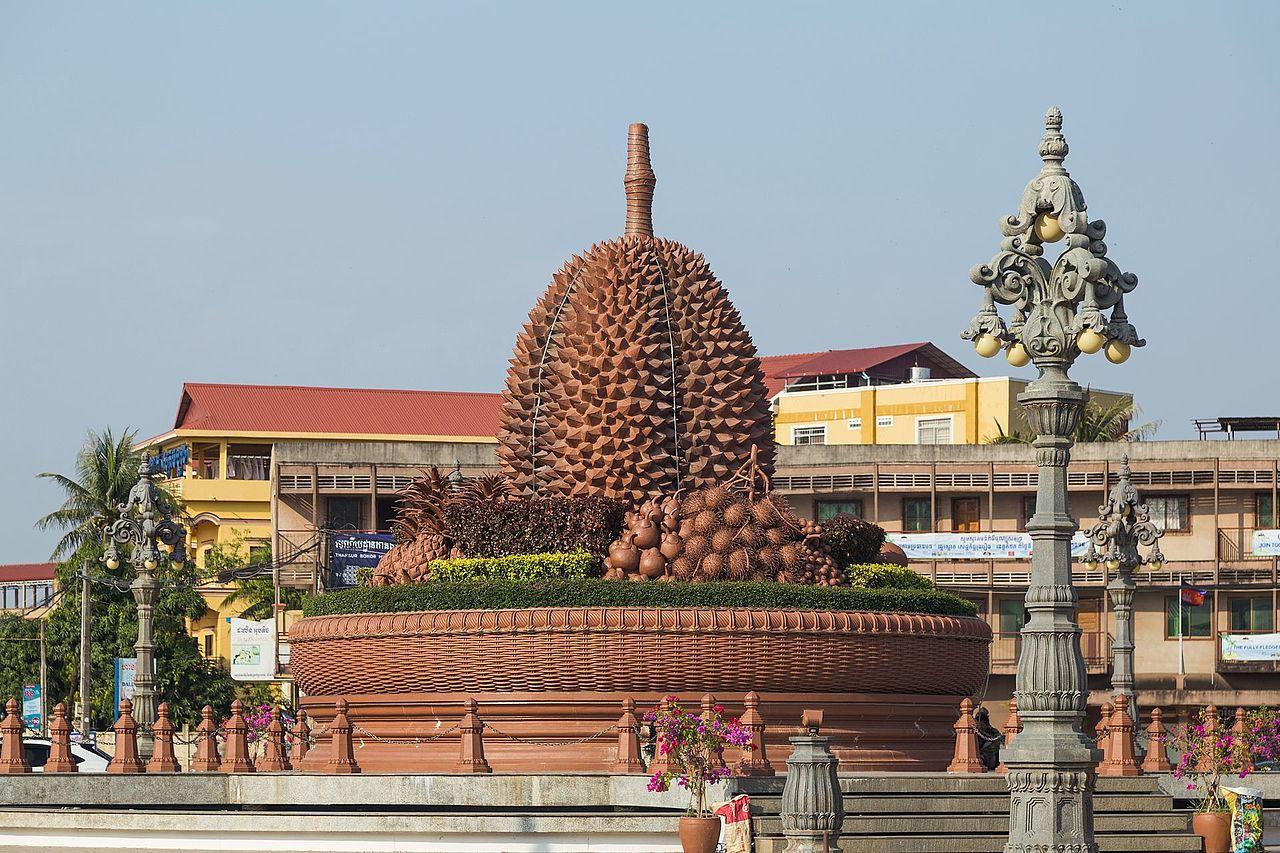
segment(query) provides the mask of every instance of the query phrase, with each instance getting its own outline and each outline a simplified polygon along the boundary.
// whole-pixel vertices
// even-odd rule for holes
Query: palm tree
[[[109,427],[101,433],[90,431],[76,458],[74,476],[45,472],[38,477],[52,479],[65,493],[65,500],[60,508],[40,518],[35,524],[38,529],[58,528],[65,531],[51,555],[52,560],[82,563],[86,549],[97,550],[101,544],[104,523],[116,517],[118,504],[122,503],[137,480],[140,456],[132,447],[137,432],[128,429],[118,436]]]
[[[1107,406],[1101,405],[1090,399],[1081,415],[1074,434],[1074,442],[1081,443],[1132,441],[1141,441],[1149,439],[1157,432],[1161,425],[1161,421],[1151,421],[1133,426],[1132,419],[1141,413],[1141,409],[1129,398],[1122,398]],[[1034,435],[1016,430],[1006,433],[1002,425],[996,422],[998,434],[988,440],[988,444],[1031,444],[1034,440]]]

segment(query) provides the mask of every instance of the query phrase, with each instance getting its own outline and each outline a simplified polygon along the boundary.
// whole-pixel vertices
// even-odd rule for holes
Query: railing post
[[[645,767],[640,757],[639,722],[635,713],[635,702],[630,696],[622,701],[622,713],[618,721],[617,754],[609,769],[620,774],[643,773]]]
[[[139,754],[137,742],[137,725],[132,716],[132,701],[126,698],[119,702],[119,716],[113,728],[115,735],[115,753],[106,769],[106,773],[121,774],[140,774],[146,771]]]
[[[760,695],[753,690],[744,696],[744,712],[739,723],[751,736],[750,744],[742,748],[741,755],[734,769],[734,774],[738,776],[774,776],[775,770],[767,759],[765,740],[766,724],[759,710]]]
[[[1205,741],[1210,741],[1216,738],[1221,726],[1217,706],[1211,703],[1205,709]],[[1204,754],[1197,763],[1196,770],[1200,772],[1212,772],[1212,757]]]
[[[709,722],[715,714],[716,698],[713,694],[708,693],[703,695],[701,702],[701,719],[705,722]],[[728,770],[722,752],[717,760],[720,769]]]
[[[196,730],[197,742],[197,750],[196,755],[191,765],[191,772],[217,772],[221,764],[221,758],[218,747],[217,740],[218,727],[213,718],[213,711],[211,705],[205,705],[201,712],[201,721]]]
[[[65,772],[78,772],[78,766],[72,758],[70,747],[70,735],[71,727],[67,717],[65,704],[60,702],[54,707],[54,715],[49,727],[50,735],[50,756],[43,769],[44,773]]]
[[[1107,762],[1110,756],[1110,720],[1114,712],[1114,706],[1110,701],[1106,701],[1102,706],[1098,723],[1095,729],[1095,744],[1103,751],[1103,757],[1095,769],[1100,770]]]
[[[1232,734],[1238,740],[1243,742],[1247,736],[1245,717],[1246,713],[1244,708],[1238,706],[1235,712],[1234,723],[1231,729]],[[1241,773],[1246,774],[1254,772],[1254,767],[1250,756],[1245,766],[1241,768]]]
[[[355,774],[361,772],[355,760],[352,739],[352,725],[348,717],[349,703],[344,698],[335,701],[335,715],[330,727],[332,738],[332,749],[331,756],[325,767],[325,772],[333,774]]]
[[[973,715],[974,704],[969,697],[965,697],[960,706],[960,717],[954,725],[955,735],[954,757],[947,769],[947,773],[981,773],[985,772],[977,742],[975,721]]]
[[[1016,698],[1011,698],[1008,703],[1009,713],[1003,728],[1004,740],[1003,746],[1007,748],[1012,745],[1017,734],[1021,732],[1023,727],[1018,711]],[[997,773],[1006,774],[1008,770],[1002,759],[996,769]]]
[[[483,774],[492,773],[492,769],[486,760],[484,755],[483,734],[484,725],[478,716],[478,706],[474,698],[468,698],[464,704],[465,712],[460,725],[460,750],[455,772],[462,773]]]
[[[667,737],[658,729],[655,743],[653,760],[649,764],[648,770],[651,774],[668,773],[672,768],[671,755],[665,750],[669,749]],[[671,703],[666,697],[659,702],[660,711],[668,711]]]
[[[299,763],[305,758],[309,750],[310,730],[307,711],[301,708],[298,712],[295,724],[291,731],[292,739],[293,759]]]
[[[17,700],[9,697],[5,706],[5,716],[0,725],[0,735],[3,739],[0,749],[0,773],[6,774],[29,773],[31,769],[25,758],[23,744],[23,725]]]
[[[1148,738],[1146,754],[1141,768],[1147,773],[1169,772],[1173,770],[1173,766],[1167,757],[1165,742],[1167,733],[1162,721],[1162,710],[1158,707],[1151,710],[1151,722],[1147,728]]]
[[[1115,700],[1115,709],[1110,719],[1107,756],[1098,770],[1099,776],[1139,776],[1142,770],[1136,758],[1133,738],[1134,724],[1128,713],[1129,700],[1126,694],[1120,693]]]
[[[285,732],[280,716],[280,708],[276,706],[270,709],[270,721],[264,734],[263,751],[257,762],[256,769],[261,772],[280,772],[293,770],[284,745]]]
[[[223,773],[254,773],[254,767],[249,757],[247,737],[248,727],[243,715],[243,702],[238,699],[231,704],[231,715],[224,725],[225,735],[225,753],[218,769]]]
[[[181,768],[176,758],[174,750],[174,728],[170,719],[170,708],[167,702],[162,702],[157,709],[157,719],[153,727],[153,753],[145,768],[148,773],[173,773],[180,772]]]

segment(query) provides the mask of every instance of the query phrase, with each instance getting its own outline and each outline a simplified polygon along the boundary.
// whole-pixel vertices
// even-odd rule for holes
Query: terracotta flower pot
[[[679,822],[679,836],[684,853],[715,853],[719,838],[721,824],[720,817],[682,817]]]
[[[1192,829],[1195,834],[1202,838],[1204,853],[1230,853],[1231,845],[1230,838],[1231,812],[1198,812],[1193,815]]]

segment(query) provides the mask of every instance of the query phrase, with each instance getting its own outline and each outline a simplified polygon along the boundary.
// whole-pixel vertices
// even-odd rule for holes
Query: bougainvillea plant
[[[723,706],[714,705],[707,714],[683,710],[677,696],[667,696],[659,706],[645,713],[644,720],[652,724],[657,738],[657,758],[665,757],[668,769],[654,772],[648,784],[648,791],[655,792],[667,791],[674,782],[690,792],[689,816],[710,817],[707,799],[707,785],[721,781],[731,774],[723,756],[727,747],[751,748],[752,734],[742,727],[737,718],[725,719]]]
[[[272,705],[264,703],[245,707],[243,714],[248,729],[247,740],[256,756],[260,749],[270,723]],[[296,721],[293,715],[286,710],[282,708],[280,718],[283,727],[287,733],[293,726]]]
[[[1272,709],[1262,708],[1253,710],[1246,715],[1242,732],[1223,725],[1221,720],[1210,720],[1207,709],[1196,713],[1186,724],[1176,727],[1164,740],[1164,745],[1171,745],[1181,755],[1173,772],[1174,777],[1185,782],[1188,791],[1199,793],[1200,799],[1197,810],[1203,812],[1230,811],[1221,791],[1223,776],[1243,778],[1253,771],[1255,759],[1270,760],[1280,753],[1280,722]]]

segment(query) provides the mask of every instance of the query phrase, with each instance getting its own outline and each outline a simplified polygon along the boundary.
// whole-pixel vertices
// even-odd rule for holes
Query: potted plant
[[[1176,779],[1185,781],[1187,790],[1196,793],[1199,798],[1192,821],[1193,832],[1202,838],[1204,853],[1231,853],[1231,812],[1222,790],[1222,778],[1233,776],[1244,778],[1253,768],[1254,746],[1259,745],[1268,755],[1273,750],[1276,730],[1274,714],[1266,709],[1252,712],[1241,729],[1230,729],[1223,726],[1215,707],[1210,706],[1195,715],[1166,738],[1181,755],[1173,773]]]
[[[658,765],[648,784],[650,792],[668,791],[673,782],[690,791],[690,803],[687,814],[680,819],[679,834],[684,853],[714,853],[719,839],[720,821],[709,809],[707,786],[728,777],[730,772],[724,760],[726,746],[751,747],[751,734],[734,719],[725,719],[723,706],[717,705],[701,713],[684,710],[675,696],[667,696],[660,705],[644,715],[645,721],[652,724],[657,741],[654,763]]]

